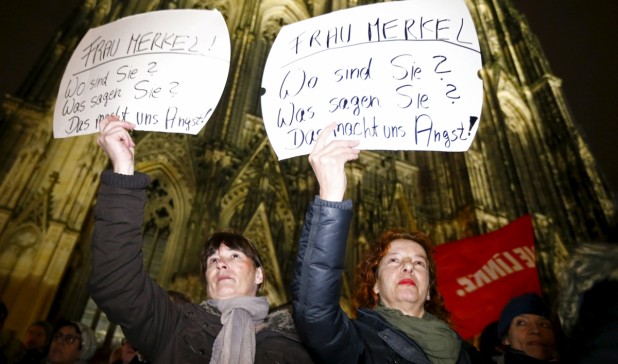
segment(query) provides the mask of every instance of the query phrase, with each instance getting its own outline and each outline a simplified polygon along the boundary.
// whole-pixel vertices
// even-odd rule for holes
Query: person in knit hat
[[[69,321],[61,324],[52,337],[52,341],[49,353],[46,359],[46,364],[68,364],[87,363],[92,357],[96,351],[97,345],[93,331],[88,327],[79,322]]]
[[[511,299],[503,309],[498,321],[497,330],[502,343],[506,347],[503,355],[499,358],[498,363],[510,364],[515,363],[541,363],[556,362],[556,346],[555,341],[556,335],[554,327],[550,319],[550,310],[540,296],[535,293],[528,293]]]

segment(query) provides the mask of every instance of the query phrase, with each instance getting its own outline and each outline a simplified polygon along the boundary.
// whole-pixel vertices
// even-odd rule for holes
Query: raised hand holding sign
[[[98,123],[108,115],[115,114],[136,125],[135,129],[179,133],[197,134],[209,119],[221,96],[229,72],[230,54],[230,42],[227,27],[221,13],[215,10],[168,10],[153,12],[127,17],[88,31],[75,50],[68,64],[61,82],[54,112],[54,138],[61,138],[94,133],[99,131]]]
[[[283,27],[275,40],[267,61],[262,82],[262,110],[267,133],[279,160],[309,154],[320,130],[335,121],[334,138],[360,139],[359,149],[394,150],[464,151],[468,149],[477,131],[483,96],[482,83],[478,76],[481,65],[481,55],[475,28],[465,3],[460,0],[409,0],[361,6],[313,18]]]

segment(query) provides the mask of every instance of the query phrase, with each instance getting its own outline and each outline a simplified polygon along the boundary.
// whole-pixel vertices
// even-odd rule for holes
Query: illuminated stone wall
[[[233,43],[230,74],[221,102],[204,130],[196,136],[136,132],[136,168],[152,176],[144,230],[146,268],[165,288],[181,290],[197,301],[204,299],[197,255],[204,238],[215,229],[230,227],[246,233],[259,245],[268,276],[266,291],[273,307],[290,301],[289,286],[306,205],[316,192],[316,183],[305,156],[278,162],[267,138],[260,113],[260,82],[269,49],[280,26],[331,11],[370,2],[366,1],[240,1],[110,1],[87,1],[71,16],[72,23],[60,30],[17,94],[5,100],[0,117],[0,293],[11,311],[4,328],[22,333],[34,319],[63,317],[101,322],[100,312],[89,302],[86,284],[90,270],[90,235],[99,174],[109,163],[91,136],[65,139],[52,139],[52,116],[57,88],[71,53],[87,29],[136,13],[173,8],[218,8],[225,16]],[[559,79],[554,76],[533,33],[508,0],[466,1],[476,24],[483,56],[484,103],[478,134],[468,153],[364,151],[348,170],[349,196],[356,203],[347,256],[348,267],[354,267],[364,248],[387,226],[409,226],[425,231],[438,244],[492,231],[527,213],[533,216],[541,277],[547,292],[552,293],[555,274],[572,247],[582,241],[603,241],[615,220],[615,207],[590,154],[567,109]],[[110,339],[114,327],[97,324],[98,334]],[[352,272],[347,270],[344,293],[347,298],[352,287]]]

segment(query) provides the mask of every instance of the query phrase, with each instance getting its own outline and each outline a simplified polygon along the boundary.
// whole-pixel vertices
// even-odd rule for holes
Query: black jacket
[[[193,303],[177,304],[172,302],[166,291],[153,281],[143,269],[142,240],[141,231],[144,220],[144,208],[146,201],[146,189],[150,182],[148,176],[138,172],[133,176],[118,175],[106,170],[102,175],[95,212],[95,225],[92,245],[93,255],[92,262],[93,268],[89,286],[91,296],[112,322],[119,324],[128,340],[152,363],[175,364],[206,363],[210,360],[213,343],[222,326],[218,313]],[[265,320],[265,327],[256,334],[256,352],[255,363],[310,363],[311,359],[295,333],[292,321],[287,310],[269,314]]]
[[[292,288],[293,300],[293,314],[297,329],[304,342],[310,347],[321,360],[327,363],[431,363],[418,344],[396,328],[389,324],[378,314],[370,309],[359,309],[356,320],[350,320],[339,306],[346,244],[351,216],[351,201],[331,202],[317,198],[310,205],[305,218],[305,222],[300,238],[298,255]],[[466,363],[470,359],[462,349],[458,363]]]
[[[516,350],[509,347],[497,360],[497,364],[550,364],[553,362],[550,360],[540,360],[527,355],[522,351]]]

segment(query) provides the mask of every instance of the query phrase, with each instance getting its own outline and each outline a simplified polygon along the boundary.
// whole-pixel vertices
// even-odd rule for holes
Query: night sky
[[[618,13],[618,0],[512,0],[516,8],[526,15],[533,31],[539,38],[554,75],[563,80],[563,89],[576,121],[597,160],[608,184],[613,191],[618,191],[618,169],[614,164],[618,151],[618,99],[617,95],[618,71],[618,52],[615,48],[618,37],[618,26],[616,20]],[[0,95],[16,91],[45,47],[49,43],[58,27],[63,23],[74,7],[84,0],[36,0],[26,1],[13,0],[0,2],[0,48],[2,52],[0,59]]]

